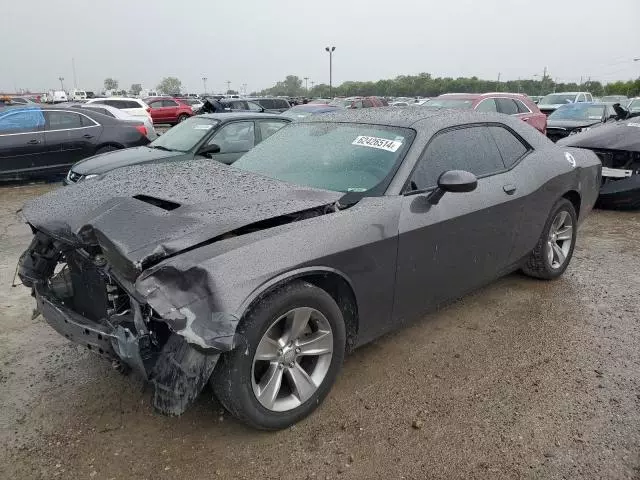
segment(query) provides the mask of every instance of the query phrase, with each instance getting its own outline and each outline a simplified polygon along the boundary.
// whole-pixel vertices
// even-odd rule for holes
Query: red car
[[[522,94],[504,93],[464,94],[444,94],[430,100],[422,106],[437,108],[468,109],[473,109],[480,112],[497,112],[516,116],[528,123],[542,133],[546,135],[547,119],[546,115],[542,113],[534,102],[527,96]]]
[[[179,99],[168,97],[153,97],[144,99],[144,102],[148,104],[150,108],[150,114],[154,124],[176,124],[181,122],[193,115],[193,111],[190,105],[184,103]]]

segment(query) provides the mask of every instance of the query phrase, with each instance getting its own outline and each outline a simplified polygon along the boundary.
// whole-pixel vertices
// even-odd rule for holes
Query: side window
[[[518,110],[517,106],[513,100],[509,98],[497,98],[496,101],[498,109],[498,112],[503,113],[509,115],[517,114]]]
[[[421,190],[436,186],[439,176],[447,170],[465,170],[473,173],[478,176],[489,175],[504,170],[504,164],[494,141],[486,126],[472,126],[446,131],[438,134],[432,139],[426,150],[420,159],[412,176],[412,188]]]
[[[77,128],[81,128],[83,127],[81,115],[75,113],[60,111],[51,111],[53,110],[45,112],[48,122],[46,130],[59,130]]]
[[[586,99],[588,102],[592,102],[593,100],[592,94],[591,93],[587,93],[586,95]]]
[[[172,100],[163,100],[162,102],[162,106],[165,107],[174,107],[178,106],[178,103],[176,101]],[[140,108],[138,104],[136,108]]]
[[[363,99],[362,102],[362,107],[365,108],[370,108],[374,106],[372,101],[369,99]]]
[[[115,117],[109,110],[102,108],[93,108],[91,109],[97,112],[110,117],[115,118]]]
[[[258,102],[263,108],[267,109],[271,109],[278,108],[277,106],[277,102],[275,100],[269,99],[262,99]]]
[[[576,100],[576,102],[584,102],[585,100],[584,94],[579,94]]]
[[[482,101],[476,106],[475,110],[481,112],[497,112],[497,109],[495,101],[493,98],[489,98]]]
[[[230,101],[230,106],[231,110],[246,110],[249,108],[248,107],[244,101],[232,101],[231,103]]]
[[[276,121],[259,121],[258,123],[262,140],[264,140],[273,134],[281,128],[286,125],[286,122]]]
[[[251,101],[246,102],[248,105],[248,109],[251,111],[260,112],[262,111],[262,107],[256,103]]]
[[[45,122],[42,111],[37,109],[13,113],[11,112],[1,117],[0,118],[0,134],[25,133],[40,131],[42,130]]]
[[[163,101],[161,100],[157,100],[150,103],[149,102],[149,107],[153,109],[161,108],[163,105]]]
[[[283,99],[279,99],[275,101],[274,100],[275,106],[275,108],[280,109],[286,109],[290,108],[290,106],[289,102]]]
[[[531,110],[527,107],[525,103],[519,100],[515,100],[514,98],[514,101],[516,104],[518,111],[518,113],[531,113]]]
[[[527,153],[528,149],[523,143],[506,128],[495,126],[490,126],[489,129],[498,147],[504,163],[508,169]]]
[[[234,122],[222,127],[207,144],[216,144],[220,146],[220,153],[239,153],[248,151],[254,146],[255,142],[254,122]]]
[[[81,121],[83,127],[89,127],[96,126],[96,122],[90,118],[84,115],[80,115]]]

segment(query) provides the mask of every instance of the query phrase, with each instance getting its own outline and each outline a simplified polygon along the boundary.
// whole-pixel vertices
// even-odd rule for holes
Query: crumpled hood
[[[170,152],[145,146],[113,151],[87,158],[78,162],[71,167],[71,170],[82,175],[97,174],[101,174],[117,168],[178,157],[185,155],[181,152]]]
[[[131,280],[150,263],[154,263],[167,256],[253,223],[333,203],[344,194],[294,185],[230,167],[211,160],[199,160],[127,167],[107,174],[102,178],[59,189],[25,203],[22,211],[27,223],[61,241],[74,245],[100,245],[106,257],[114,267],[121,266],[125,277]]]
[[[565,138],[558,141],[557,144],[560,145],[593,149],[600,149],[630,151],[640,152],[640,118],[632,118],[632,119],[606,123],[574,135]]]

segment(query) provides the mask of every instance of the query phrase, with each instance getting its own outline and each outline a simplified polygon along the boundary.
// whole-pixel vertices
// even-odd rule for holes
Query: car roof
[[[249,120],[258,119],[283,119],[290,122],[290,119],[279,114],[258,113],[250,112],[229,112],[227,113],[210,113],[199,115],[197,117],[203,117],[217,120],[222,121],[227,121],[243,119],[251,119]]]
[[[103,97],[91,99],[89,99],[89,103],[96,103],[91,101],[93,100],[121,100],[134,101],[141,102],[142,100],[138,98],[130,97],[117,97],[114,96],[110,97]]]
[[[457,116],[461,123],[486,122],[487,118],[485,114],[480,114],[474,111],[467,111],[444,109],[430,109],[418,106],[409,106],[404,108],[390,107],[382,107],[358,109],[341,109],[318,116],[311,116],[301,119],[299,123],[327,122],[346,123],[359,123],[390,126],[407,128],[422,120],[429,120],[438,121],[438,118],[449,118],[453,115]]]

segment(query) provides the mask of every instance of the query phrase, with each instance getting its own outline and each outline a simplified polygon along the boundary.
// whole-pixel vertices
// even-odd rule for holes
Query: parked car
[[[76,108],[47,106],[20,107],[0,108],[0,178],[6,180],[49,177],[66,173],[72,164],[84,158],[116,149],[145,145],[149,142],[143,122],[133,123],[119,120],[88,110]]]
[[[73,165],[69,171],[64,183],[70,184],[85,180],[121,167],[156,162],[172,162],[208,158],[227,164],[231,164],[256,145],[290,122],[290,119],[268,114],[240,113],[225,113],[194,116],[173,127],[148,145],[143,147],[114,152],[86,159]]]
[[[357,109],[364,108],[381,107],[386,105],[377,97],[372,96],[368,97],[358,97],[338,98],[333,100],[329,105],[333,105],[349,109]]]
[[[559,107],[569,103],[574,103],[593,102],[594,100],[590,92],[563,92],[561,93],[555,93],[549,94],[541,98],[537,104],[540,111],[546,115],[549,115]]]
[[[9,97],[8,100],[7,104],[20,105],[36,105],[36,103],[30,99],[26,97],[17,97],[13,96],[15,97]]]
[[[199,98],[193,98],[189,97],[191,98],[181,98],[180,101],[185,104],[190,105],[194,113],[204,106],[204,102]]]
[[[598,124],[617,120],[618,116],[611,104],[597,103],[576,103],[566,104],[561,106],[549,115],[547,123],[547,135],[554,143],[560,139],[592,127]]]
[[[625,107],[627,106],[629,102],[629,98],[627,96],[621,95],[606,95],[608,96],[603,96],[600,100],[601,102],[610,103],[618,103]]]
[[[62,91],[55,91],[51,90],[45,94],[45,98],[42,102],[57,104],[55,103],[60,103],[67,102],[68,98],[66,92]]]
[[[628,119],[611,122],[599,125],[559,140],[556,144],[565,147],[577,147],[593,151],[602,162],[602,180],[597,205],[603,208],[632,209],[640,209],[640,118],[634,117]]]
[[[640,97],[638,97],[630,100],[627,106],[627,109],[632,113],[636,113],[640,112]]]
[[[227,98],[219,100],[224,107],[226,109],[230,111],[242,111],[261,112],[265,112],[265,108],[260,105],[254,101],[250,100],[231,98]]]
[[[87,93],[83,90],[74,89],[71,93],[70,98],[71,101],[87,100]]]
[[[131,115],[138,117],[147,117],[151,118],[149,105],[139,99],[134,98],[116,97],[110,97],[108,98],[96,98],[88,100],[85,104],[92,105],[92,104],[99,105],[107,105],[122,110]]]
[[[496,112],[514,116],[529,124],[542,133],[546,134],[547,121],[546,116],[539,111],[538,107],[524,94],[505,93],[463,94],[445,94],[431,99],[422,105],[426,107],[439,109],[446,108],[466,110],[475,110],[479,112]]]
[[[538,104],[541,99],[543,98],[542,96],[534,95],[529,95],[529,97],[533,103]]]
[[[76,108],[88,109],[95,112],[114,118],[124,121],[135,123],[136,122],[143,122],[147,132],[147,137],[151,142],[158,136],[156,132],[151,118],[147,116],[139,116],[137,117],[130,114],[123,110],[106,105],[102,105],[88,104],[84,103],[82,104],[72,104],[68,106]]]
[[[68,190],[59,189],[27,203],[22,211],[35,236],[20,260],[18,273],[24,285],[32,289],[38,310],[54,329],[91,350],[130,366],[155,385],[154,406],[164,413],[181,414],[209,381],[222,405],[243,422],[261,429],[284,429],[311,413],[326,397],[339,372],[346,350],[351,350],[509,272],[520,269],[535,278],[554,279],[562,275],[571,261],[579,223],[587,217],[599,192],[600,162],[591,151],[558,147],[516,119],[504,115],[461,112],[456,115],[431,109],[377,109],[334,113],[329,117],[311,117],[287,126],[229,166],[207,160],[128,167]]]
[[[279,98],[246,98],[245,100],[253,102],[259,105],[263,108],[265,112],[274,113],[281,113],[291,108],[291,104],[285,99]]]
[[[150,114],[154,124],[170,124],[175,125],[185,120],[193,115],[194,111],[190,105],[183,102],[179,99],[167,97],[156,97],[154,98],[146,98],[144,101],[150,106]]]
[[[282,113],[283,116],[296,120],[306,117],[310,115],[314,115],[331,112],[339,111],[343,108],[336,106],[332,106],[324,104],[305,104],[292,107],[288,110]]]

